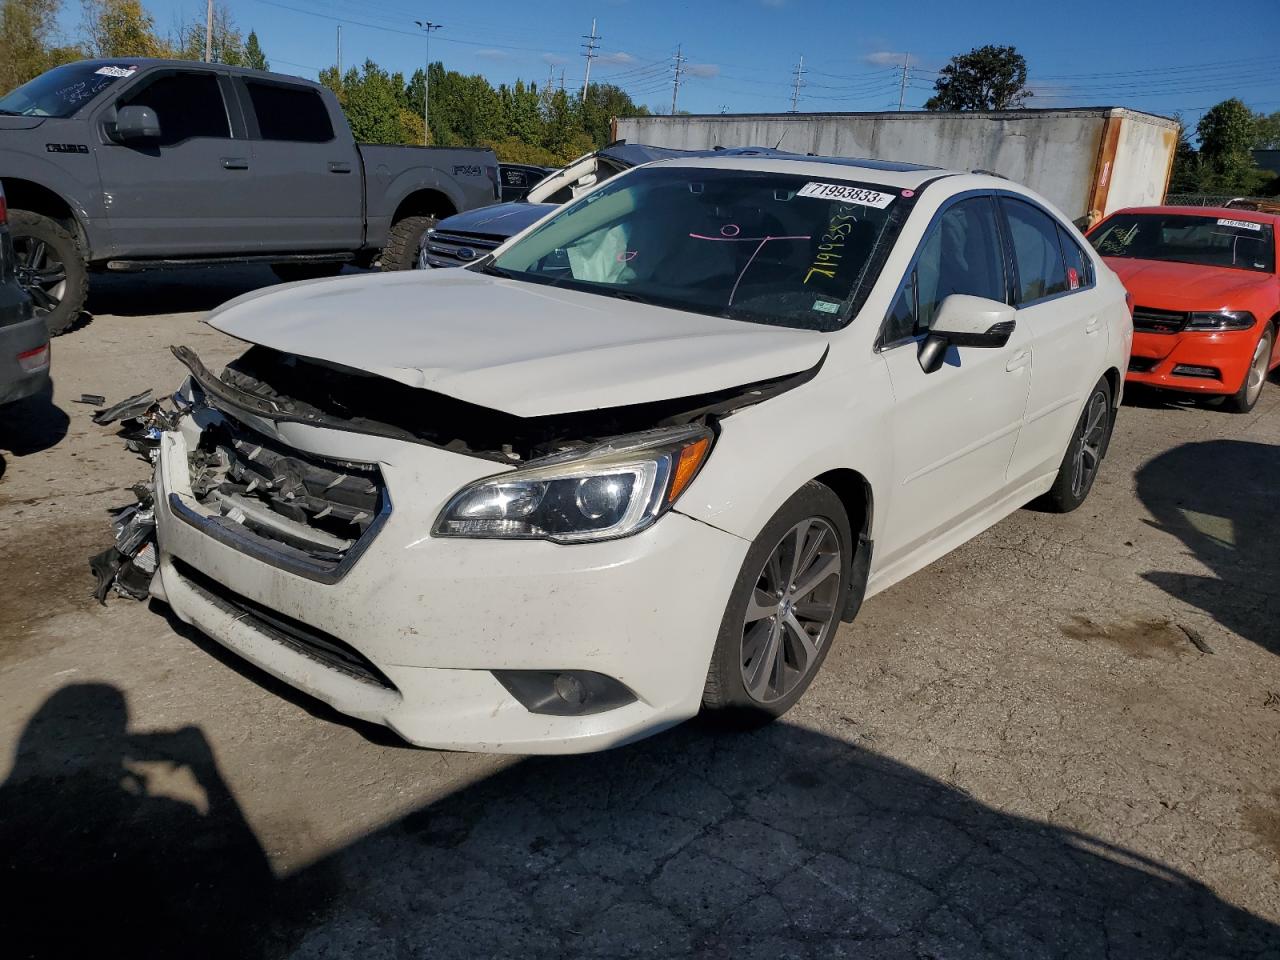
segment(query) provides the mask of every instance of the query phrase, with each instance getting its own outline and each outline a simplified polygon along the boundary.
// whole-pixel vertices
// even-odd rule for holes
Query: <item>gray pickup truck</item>
[[[211,64],[139,59],[85,61],[57,67],[0,98],[0,182],[7,196],[20,280],[53,334],[65,330],[83,310],[90,271],[254,261],[270,263],[283,280],[333,275],[347,263],[396,270],[414,267],[421,236],[440,218],[492,203],[498,198],[498,163],[490,150],[357,145],[334,94],[322,86],[292,77]]]

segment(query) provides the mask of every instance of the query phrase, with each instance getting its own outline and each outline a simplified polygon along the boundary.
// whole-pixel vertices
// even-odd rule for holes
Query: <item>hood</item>
[[[29,130],[40,126],[49,118],[36,116],[16,116],[0,115],[0,130]]]
[[[1276,278],[1271,274],[1233,268],[1107,256],[1105,260],[1133,296],[1135,304],[1151,308],[1188,311],[1203,310],[1235,309],[1241,307],[1238,301],[1241,296],[1249,296]]]
[[[819,363],[829,339],[820,333],[755,324],[635,303],[599,295],[488,276],[464,269],[367,275],[296,283],[243,295],[213,312],[206,321],[216,329],[250,343],[349,367],[521,417],[568,413],[693,396],[802,372]]]
[[[482,207],[451,216],[439,222],[434,229],[441,232],[454,232],[508,238],[523,230],[556,208],[557,204],[517,201]]]

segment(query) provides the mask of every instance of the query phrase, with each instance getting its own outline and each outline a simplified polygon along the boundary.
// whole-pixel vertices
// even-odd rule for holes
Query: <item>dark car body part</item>
[[[499,185],[500,201],[504,203],[522,200],[534,186],[548,175],[554,172],[556,168],[527,164],[499,163]]]
[[[69,64],[78,71],[123,70],[127,75],[86,95],[66,117],[0,115],[0,177],[11,207],[47,217],[73,234],[90,269],[122,269],[252,260],[276,262],[342,260],[371,263],[381,254],[395,224],[411,217],[442,217],[495,202],[498,197],[498,164],[490,149],[357,145],[335,96],[326,87],[301,79],[229,66],[181,61],[130,59]],[[174,137],[185,131],[207,103],[181,100],[181,92],[198,90],[218,106],[218,136],[203,132],[178,142],[148,136],[134,121],[142,109]],[[170,114],[151,103],[139,108],[131,101],[160,97],[169,90]],[[123,132],[118,123],[124,109],[131,111]]]
[[[18,282],[15,267],[14,253],[9,232],[0,216],[0,407],[41,392],[49,382],[49,339],[47,329],[42,319],[34,315],[31,301]],[[0,189],[0,210],[4,210],[4,194]]]
[[[234,418],[250,416],[413,442],[507,464],[517,464],[612,437],[660,427],[712,421],[784,393],[812,379],[825,361],[826,354],[811,368],[786,376],[710,393],[625,406],[534,417],[520,417],[352,369],[255,346],[228,366],[220,378],[212,374],[189,347],[175,346],[172,353],[189,369],[201,402]]]

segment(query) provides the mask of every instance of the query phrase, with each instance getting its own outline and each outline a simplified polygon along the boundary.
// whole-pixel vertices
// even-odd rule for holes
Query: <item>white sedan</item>
[[[1059,512],[1080,506],[1095,480],[1112,431],[1133,331],[1124,288],[1060,211],[1009,180],[899,164],[799,157],[682,159],[650,164],[609,180],[466,269],[328,279],[252,293],[214,311],[210,324],[253,345],[217,377],[186,348],[185,417],[162,439],[156,493],[160,562],[152,590],[181,617],[267,671],[350,715],[384,724],[419,746],[510,752],[580,752],[634,741],[705,711],[748,723],[781,715],[799,699],[860,604],[1036,498]]]

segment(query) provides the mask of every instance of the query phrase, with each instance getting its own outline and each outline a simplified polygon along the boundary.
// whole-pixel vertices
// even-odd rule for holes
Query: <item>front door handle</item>
[[[1027,350],[1022,350],[1006,364],[1006,372],[1015,372],[1026,366],[1031,360],[1031,352]]]
[[[1101,328],[1102,324],[1101,318],[1098,316],[1093,316],[1088,321],[1085,328],[1085,332],[1090,335],[1098,333]]]
[[[246,158],[223,157],[221,160],[222,167],[229,170],[245,170],[249,169],[249,160]]]
[[[348,174],[352,172],[352,164],[347,162],[329,162],[328,167],[329,171],[333,173],[344,174]]]

